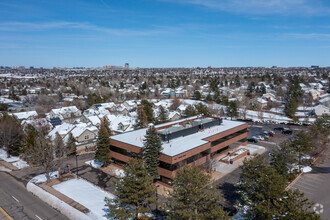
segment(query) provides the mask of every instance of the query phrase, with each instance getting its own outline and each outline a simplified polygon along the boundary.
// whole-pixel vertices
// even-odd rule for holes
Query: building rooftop
[[[162,146],[163,148],[162,153],[169,156],[175,156],[209,142],[203,139],[210,137],[214,135],[231,129],[245,124],[244,122],[233,121],[227,120],[223,120],[221,124],[210,127],[189,135],[171,139],[168,141],[162,141]],[[111,136],[110,138],[118,141],[138,147],[143,148],[143,141],[146,134],[147,128],[136,130],[129,132],[117,135]],[[197,119],[199,117],[195,116],[195,117],[186,118],[181,120],[176,121],[162,124],[154,126],[158,129],[165,126],[173,124],[174,125],[187,120]]]

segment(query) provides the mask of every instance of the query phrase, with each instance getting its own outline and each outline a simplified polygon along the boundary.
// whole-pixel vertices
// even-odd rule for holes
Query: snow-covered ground
[[[90,210],[90,211],[87,215],[94,219],[109,219],[106,214],[107,213],[105,205],[105,200],[104,202],[105,197],[114,198],[114,195],[101,189],[85,180],[81,179],[72,179],[53,186],[53,188],[72,199],[81,204]]]
[[[87,164],[95,168],[99,168],[103,166],[104,163],[96,160],[89,160],[91,161],[86,161],[85,164]]]
[[[28,164],[24,161],[20,159],[21,158],[15,156],[11,156],[8,158],[7,159],[7,154],[5,150],[1,149],[0,150],[0,160],[3,160],[10,163],[19,169],[21,169],[25,167],[28,167]]]
[[[47,179],[46,174],[41,174],[37,176],[36,176],[30,180],[30,182],[35,183],[42,183],[47,181]],[[51,172],[49,173],[50,179],[53,179],[58,178],[58,171],[53,171],[55,172]]]

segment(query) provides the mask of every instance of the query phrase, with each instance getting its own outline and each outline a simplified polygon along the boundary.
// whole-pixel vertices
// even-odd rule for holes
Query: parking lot
[[[288,125],[281,125],[267,124],[253,123],[249,123],[248,132],[248,138],[250,138],[253,136],[257,136],[264,132],[265,131],[274,131],[274,128],[278,127],[282,127],[286,129],[289,129],[293,131],[292,135],[285,135],[280,132],[282,131],[275,131],[275,136],[273,137],[269,137],[268,140],[260,141],[259,140],[258,144],[264,146],[266,143],[266,148],[268,146],[267,145],[271,145],[275,146],[279,145],[283,142],[294,137],[294,134],[298,132],[299,130],[303,130],[307,131],[309,127],[304,126]]]
[[[327,151],[325,159],[319,163],[315,164],[312,168],[312,172],[308,173],[304,173],[295,184],[294,183],[291,189],[298,189],[305,194],[307,198],[315,203],[312,208],[316,213],[320,214],[322,219],[330,219],[330,198],[329,194],[330,188],[330,150]]]
[[[268,156],[268,152],[270,152],[284,141],[294,137],[294,134],[298,132],[299,130],[303,130],[307,131],[308,127],[303,126],[285,125],[259,124],[261,123],[249,123],[248,132],[248,138],[258,135],[266,131],[272,131],[276,127],[282,127],[293,130],[293,135],[284,135],[279,131],[275,131],[275,136],[263,141],[258,141],[258,143],[251,143],[254,145],[258,145],[263,147],[267,150],[263,154]],[[224,198],[226,203],[226,207],[230,208],[235,202],[238,197],[235,191],[235,185],[239,180],[241,171],[238,167],[231,172],[220,179],[217,182],[218,187],[222,194]]]

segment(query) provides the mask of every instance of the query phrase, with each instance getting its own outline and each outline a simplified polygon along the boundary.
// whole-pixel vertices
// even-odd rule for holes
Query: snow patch
[[[104,164],[104,163],[97,160],[89,160],[91,161],[86,161],[85,164],[87,164],[95,168],[101,168]]]
[[[19,169],[21,169],[25,167],[26,167],[30,166],[24,161],[19,158],[20,157],[12,156],[10,155],[9,159],[7,156],[7,152],[5,150],[1,149],[0,150],[0,160],[3,160],[9,163],[11,163],[16,167]]]
[[[107,210],[105,206],[105,200],[104,202],[105,197],[113,199],[115,196],[112,194],[101,189],[85,180],[81,179],[72,179],[53,186],[53,188],[65,195],[81,204],[90,210],[90,211],[87,215],[94,219],[108,219],[107,214]]]
[[[46,174],[42,174],[40,175],[39,175],[31,179],[30,182],[35,183],[42,183],[47,181],[47,179]],[[51,172],[49,173],[50,179],[53,179],[58,178],[59,174],[58,176],[58,171],[53,171],[55,172]]]

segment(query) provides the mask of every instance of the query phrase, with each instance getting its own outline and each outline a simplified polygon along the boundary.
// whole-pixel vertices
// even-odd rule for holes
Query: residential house
[[[49,117],[50,119],[55,118],[60,118],[62,122],[73,123],[76,121],[80,121],[82,114],[80,110],[75,106],[67,106],[69,107],[64,107],[56,109],[52,109],[49,114]]]
[[[97,138],[97,134],[98,130],[97,127],[89,125],[85,123],[81,123],[76,125],[75,126],[64,138],[64,143],[68,143],[67,142],[71,133],[76,140],[77,149],[77,153],[82,153],[87,152],[94,151],[96,147]]]
[[[317,105],[319,106],[315,106],[313,112],[316,116],[320,116],[324,114],[329,115],[330,115],[330,108],[326,106],[322,105]]]

